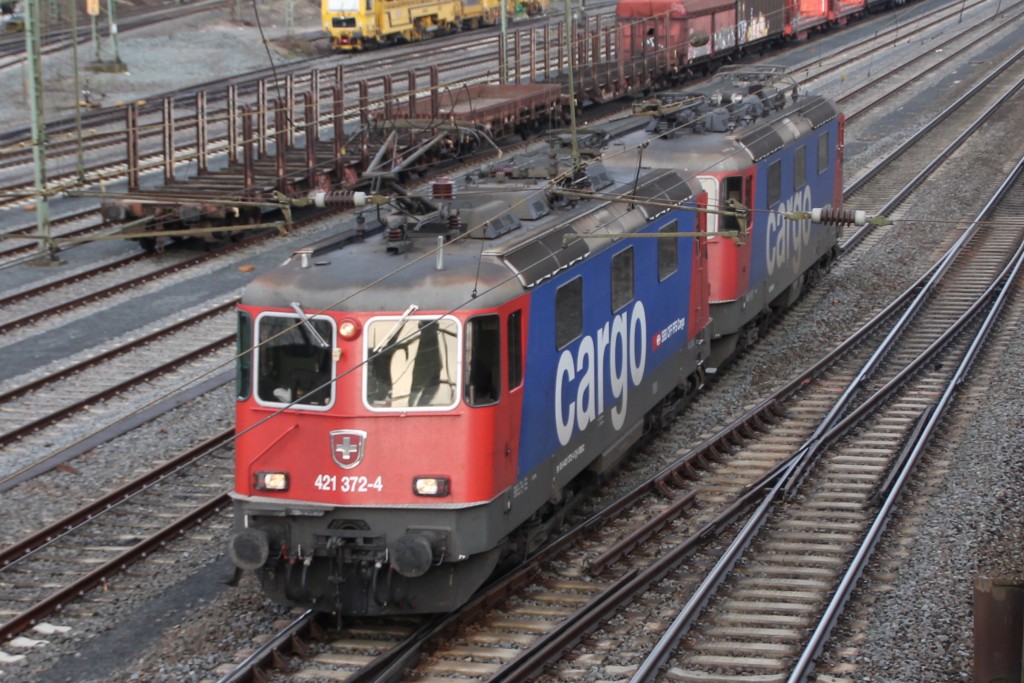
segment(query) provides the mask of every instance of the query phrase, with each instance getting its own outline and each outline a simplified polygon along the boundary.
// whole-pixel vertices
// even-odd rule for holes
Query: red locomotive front
[[[309,313],[296,304],[293,310],[240,306],[240,339],[246,359],[239,366],[235,494],[236,510],[245,516],[244,529],[231,540],[230,553],[238,566],[262,570],[264,585],[273,593],[329,610],[344,602],[347,611],[366,612],[386,611],[387,599],[375,608],[365,595],[306,594],[310,587],[330,584],[313,574],[329,570],[312,558],[336,555],[348,571],[387,576],[390,581],[421,578],[433,567],[453,557],[483,556],[473,575],[492,571],[494,541],[510,531],[501,527],[495,499],[515,481],[518,428],[508,413],[518,409],[517,389],[502,382],[508,351],[497,311],[455,315],[408,310],[388,313]],[[457,588],[443,588],[452,576],[437,577],[441,596],[450,591],[453,604],[466,599]],[[434,514],[429,528],[416,526],[416,507],[429,507]],[[272,517],[288,512],[308,521],[274,527]],[[366,583],[353,576],[345,577],[353,593],[365,592]],[[436,514],[439,509],[449,512],[447,522]],[[381,587],[378,594],[392,595],[394,589]]]
[[[447,500],[455,505],[488,500],[510,483],[515,471],[510,462],[491,464],[490,450],[479,445],[494,443],[500,367],[489,367],[486,359],[474,358],[464,372],[463,333],[483,335],[486,318],[474,317],[466,325],[455,316],[392,315],[318,315],[299,319],[292,311],[261,311],[243,308],[255,325],[251,396],[238,404],[239,451],[249,455],[236,473],[237,492],[336,505],[411,505],[422,501],[430,487],[448,490]],[[287,482],[287,489],[277,490],[267,481]],[[415,430],[406,418],[416,414]],[[462,400],[464,381],[469,394]]]

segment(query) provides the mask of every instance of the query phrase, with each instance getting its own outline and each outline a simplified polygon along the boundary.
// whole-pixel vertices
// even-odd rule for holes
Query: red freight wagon
[[[801,39],[806,38],[811,30],[822,27],[829,22],[829,0],[788,0],[787,35]]]
[[[678,70],[703,62],[719,59],[735,51],[740,47],[784,36],[787,32],[785,0],[747,0],[740,2],[732,0],[620,0],[617,9],[617,16],[622,27],[626,53],[660,58],[666,57],[670,66]]]
[[[830,18],[834,23],[845,24],[853,16],[859,15],[867,9],[867,4],[866,0],[831,0],[831,11]]]

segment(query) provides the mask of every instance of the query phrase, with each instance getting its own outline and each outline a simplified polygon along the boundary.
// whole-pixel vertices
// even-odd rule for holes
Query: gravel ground
[[[979,365],[979,374],[999,380],[964,390],[962,403],[922,465],[948,469],[927,495],[928,473],[920,473],[915,507],[900,514],[859,594],[870,594],[872,605],[852,611],[837,631],[838,649],[826,653],[824,662],[856,664],[850,681],[971,681],[973,643],[971,589],[979,575],[1024,580],[1019,492],[1024,484],[1024,467],[1016,456],[1024,450],[1023,350],[1012,344]],[[252,645],[253,634],[266,633],[287,611],[266,602],[249,576],[234,590],[223,587],[229,569],[223,556],[224,536],[215,532],[206,538],[191,537],[176,544],[177,572],[153,571],[150,601],[131,593],[87,601],[97,613],[80,632],[45,637],[51,644],[24,650],[4,646],[8,653],[28,654],[22,662],[0,663],[0,680],[50,682],[215,681],[217,667]],[[738,408],[753,403],[865,321],[940,253],[956,233],[956,226],[930,218],[972,218],[984,197],[975,181],[1002,165],[965,159],[936,182],[929,198],[908,209],[903,223],[855,261],[841,264],[762,343],[732,366],[714,389],[702,397],[676,423],[668,436],[646,447],[616,485],[619,489],[661,467],[719,425]],[[226,387],[95,450],[69,467],[2,495],[0,513],[23,528],[45,523],[66,511],[69,490],[96,481],[105,482],[140,454],[165,452],[168,443],[192,442],[224,428],[233,418],[232,390]],[[220,31],[205,14],[176,33],[197,40],[196,55],[203,45],[217,45],[216,62],[231,71],[266,65],[266,52],[252,38],[255,30],[221,18]],[[121,53],[140,89],[123,93],[97,79],[95,89],[106,97],[144,97],[144,64],[157,65],[182,47],[121,34]],[[987,131],[993,152],[1012,144],[1024,155],[1018,122],[1005,115],[990,122]],[[848,179],[874,159],[869,153],[847,159]],[[849,128],[848,138],[870,129],[870,121]],[[123,77],[102,76],[118,85],[130,82]],[[200,82],[216,75],[200,70],[195,76]],[[8,97],[0,97],[0,113],[10,106]],[[5,92],[7,77],[0,72],[0,92]],[[154,35],[167,35],[166,29],[153,28]]]
[[[320,24],[319,3],[314,0],[293,0],[291,29],[286,22],[287,0],[260,0],[237,5],[244,8],[236,18],[235,2],[217,10],[199,11],[187,18],[118,33],[118,55],[127,68],[125,73],[111,73],[89,68],[96,62],[96,46],[91,40],[78,47],[79,79],[82,101],[96,107],[115,106],[234,74],[281,64],[329,49]],[[71,51],[62,51],[42,57],[43,105],[46,121],[74,115],[74,61]],[[31,123],[27,80],[28,69],[24,64],[0,70],[0,117],[6,130],[27,126]],[[109,63],[115,59],[110,39],[100,36],[99,63]]]

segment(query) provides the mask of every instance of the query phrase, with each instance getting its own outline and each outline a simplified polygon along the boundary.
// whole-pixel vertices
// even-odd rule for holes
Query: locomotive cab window
[[[365,335],[364,400],[369,409],[382,411],[420,408],[436,410],[454,408],[459,398],[459,385],[460,329],[457,321],[452,318],[411,318],[406,316],[376,318],[368,322]]]
[[[612,256],[611,266],[611,289],[612,313],[619,311],[634,299],[634,249],[630,247]]]
[[[252,336],[252,318],[250,314],[239,310],[236,342],[237,360],[236,369],[236,392],[237,400],[242,401],[248,399],[251,394],[252,366],[253,355]]]
[[[559,288],[556,293],[555,312],[556,348],[560,350],[582,334],[583,324],[582,278],[577,277]]]
[[[817,172],[819,175],[828,171],[829,167],[829,154],[830,150],[829,137],[829,133],[827,131],[818,138],[817,153]]]
[[[709,207],[717,206],[719,199],[719,183],[717,179],[711,176],[698,176],[697,180],[700,184],[702,189],[707,193],[707,201]],[[718,222],[719,216],[716,214],[705,214],[707,218],[706,229],[710,234],[719,231]],[[714,238],[713,234],[708,238]]]
[[[320,407],[329,405],[333,397],[333,354],[334,324],[329,318],[311,317],[303,319],[293,315],[265,314],[257,319],[256,380],[257,397],[262,403]]]
[[[749,208],[751,205],[749,198],[745,197],[744,176],[732,176],[725,178],[722,182],[722,198],[723,208],[729,209],[729,199]],[[740,232],[741,226],[738,217],[727,215],[721,216],[722,230]]]
[[[465,383],[464,396],[466,403],[472,406],[490,405],[498,401],[501,389],[500,318],[496,315],[486,315],[472,318],[466,323],[464,369]]]

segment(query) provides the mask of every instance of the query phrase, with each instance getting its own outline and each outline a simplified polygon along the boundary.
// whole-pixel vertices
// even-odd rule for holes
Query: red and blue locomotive
[[[841,212],[843,191],[842,168],[844,121],[831,102],[817,96],[800,98],[798,89],[783,67],[773,65],[724,67],[708,83],[695,89],[663,93],[635,105],[633,109],[654,119],[644,132],[633,132],[609,143],[604,153],[605,165],[617,164],[631,167],[673,168],[705,189],[710,206],[750,208],[750,217],[711,214],[708,218],[712,353],[708,369],[713,372],[733,354],[755,340],[775,309],[791,306],[808,282],[827,269],[838,253],[839,230],[835,224],[813,224],[808,220],[787,220],[783,214],[807,214],[815,207],[830,207],[834,216]],[[742,233],[740,238],[725,239],[714,236],[725,231]]]
[[[493,164],[456,182],[436,182],[431,197],[403,196],[365,215],[360,239],[311,246],[245,287],[240,308],[234,536],[228,550],[237,566],[255,571],[274,600],[350,616],[447,611],[466,601],[502,561],[514,560],[538,547],[572,504],[640,439],[702,387],[706,369],[719,365],[774,307],[787,304],[805,275],[826,265],[835,253],[837,234],[831,227],[780,219],[775,211],[840,204],[841,118],[830,103],[815,97],[796,104],[784,96],[754,114],[724,92],[700,94],[704,115],[690,94],[679,94],[686,107],[651,103],[632,132],[587,146],[602,153],[581,161],[560,143]],[[764,73],[746,80],[734,74],[715,88],[737,88],[766,102],[777,94]]]

